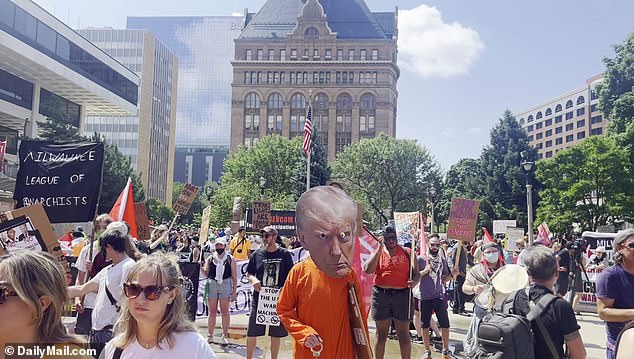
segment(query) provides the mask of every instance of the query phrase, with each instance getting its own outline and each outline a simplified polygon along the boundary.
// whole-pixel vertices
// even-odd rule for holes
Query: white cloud
[[[455,128],[451,127],[446,127],[442,129],[440,133],[440,136],[450,136],[455,133]]]
[[[467,133],[474,134],[481,134],[483,132],[482,129],[478,127],[479,128],[471,128],[467,129]]]
[[[398,37],[399,55],[399,64],[405,69],[415,72],[424,77],[445,77],[467,73],[473,62],[477,59],[484,48],[484,44],[475,30],[464,26],[456,22],[448,23],[443,21],[441,12],[437,8],[423,4],[411,10],[401,10],[398,17],[399,29]]]

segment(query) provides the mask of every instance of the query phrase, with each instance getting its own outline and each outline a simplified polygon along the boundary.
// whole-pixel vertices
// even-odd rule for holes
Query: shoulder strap
[[[559,356],[551,337],[546,328],[541,318],[541,315],[552,302],[554,302],[557,298],[556,296],[550,293],[546,293],[540,297],[536,304],[534,301],[530,301],[530,296],[529,299],[529,305],[531,309],[527,316],[527,319],[536,323],[545,340],[549,350],[553,358],[557,358]],[[526,289],[527,295],[530,287]]]
[[[399,246],[403,251],[408,261],[409,263],[410,261],[410,253],[408,253],[405,247],[401,246]]]
[[[123,351],[123,349],[119,347],[115,347],[115,350],[113,355],[113,359],[120,359]]]
[[[120,307],[112,294],[108,289],[107,274],[106,275],[105,281],[106,279],[105,286],[106,294],[108,298],[111,303],[115,308],[118,313],[120,309]]]

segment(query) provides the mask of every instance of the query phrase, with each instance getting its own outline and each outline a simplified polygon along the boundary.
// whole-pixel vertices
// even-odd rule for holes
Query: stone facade
[[[273,31],[267,36],[251,29],[266,26],[276,27],[259,13],[254,16],[247,13],[245,29],[235,44],[235,59],[232,63],[233,67],[231,129],[231,151],[236,150],[241,145],[250,146],[266,135],[279,134],[288,138],[302,135],[308,103],[312,93],[313,127],[320,131],[327,146],[328,160],[332,161],[349,144],[384,133],[394,137],[396,132],[397,82],[400,72],[397,64],[396,13],[375,13],[363,12],[350,14],[350,19],[364,18],[372,32],[357,28],[351,19],[349,34],[334,33],[324,6],[329,0],[308,0],[295,17],[293,28],[286,33]],[[273,11],[272,6],[297,7],[296,0],[269,0],[260,12]],[[346,2],[366,7],[362,0],[339,0],[338,6]],[[383,26],[392,27],[383,31]]]

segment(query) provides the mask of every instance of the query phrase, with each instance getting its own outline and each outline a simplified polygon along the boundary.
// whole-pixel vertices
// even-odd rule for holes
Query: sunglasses
[[[432,247],[438,247],[441,245],[439,244],[430,243],[429,246]]]
[[[18,296],[17,292],[10,290],[6,287],[1,287],[0,285],[0,304],[4,304],[2,303],[6,302],[7,298],[11,296]]]
[[[131,299],[135,299],[143,292],[147,300],[154,301],[159,299],[163,292],[167,292],[171,291],[174,287],[163,287],[154,285],[143,287],[137,284],[125,283],[124,286],[124,292],[126,296]]]
[[[626,247],[630,249],[634,249],[634,242],[629,242],[629,243],[622,245],[625,247]]]

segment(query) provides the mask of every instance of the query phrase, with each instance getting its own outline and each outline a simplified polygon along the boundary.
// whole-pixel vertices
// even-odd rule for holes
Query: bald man
[[[363,307],[358,276],[351,268],[353,255],[357,215],[357,204],[341,189],[329,186],[319,186],[306,191],[299,199],[296,208],[296,222],[298,239],[304,248],[310,252],[310,258],[296,265],[291,269],[278,301],[277,312],[282,322],[294,340],[294,358],[305,359],[314,358],[311,349],[322,350],[321,357],[328,358],[355,358],[355,346],[349,316],[349,306],[348,297],[349,283],[353,283],[357,293],[357,302]],[[368,338],[367,314],[361,310],[364,333],[354,333]]]

